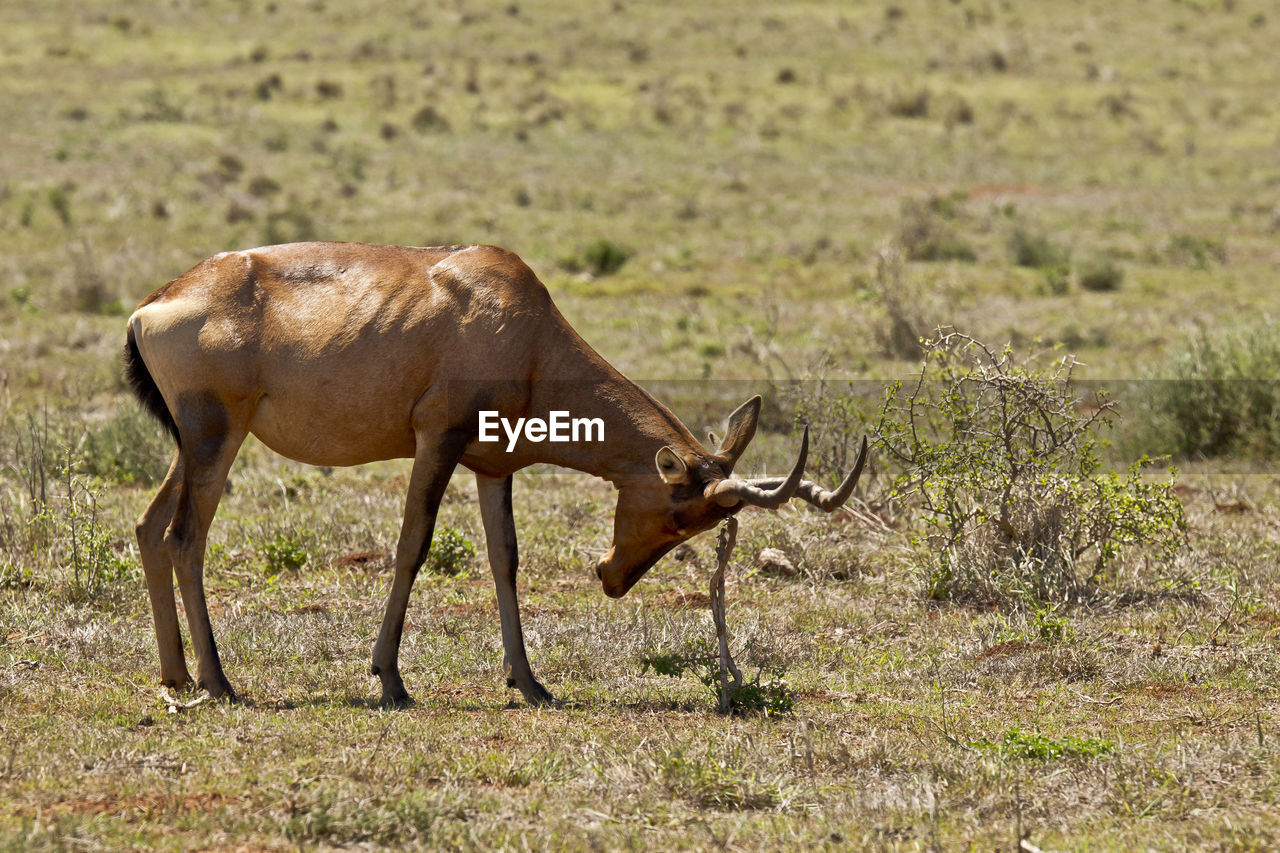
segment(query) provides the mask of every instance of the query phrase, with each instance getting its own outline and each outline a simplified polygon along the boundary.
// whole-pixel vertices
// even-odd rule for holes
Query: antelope
[[[802,479],[809,441],[807,427],[789,476],[752,480],[731,476],[755,432],[762,400],[754,396],[730,415],[724,440],[713,450],[704,447],[672,413],[593,350],[562,316],[534,272],[513,253],[493,246],[404,247],[313,241],[216,254],[149,295],[129,317],[124,359],[126,377],[140,404],[168,428],[177,446],[165,479],[135,527],[156,631],[162,684],[176,688],[190,685],[174,597],[175,574],[198,667],[197,685],[215,698],[235,698],[218,656],[203,588],[205,542],[233,460],[248,434],[287,458],[318,466],[347,466],[394,458],[413,459],[388,602],[371,660],[386,705],[411,703],[399,670],[399,650],[412,584],[427,555],[442,495],[457,466],[473,471],[499,610],[506,680],[532,705],[555,702],[533,674],[524,645],[517,595],[517,540],[512,508],[513,473],[535,463],[552,463],[605,478],[618,489],[612,544],[595,567],[605,595],[619,599],[673,547],[749,506],[776,508],[796,496],[829,512],[848,500],[866,459],[866,439],[854,468],[834,492]],[[604,424],[603,442],[478,441],[480,412],[545,419],[560,409]]]

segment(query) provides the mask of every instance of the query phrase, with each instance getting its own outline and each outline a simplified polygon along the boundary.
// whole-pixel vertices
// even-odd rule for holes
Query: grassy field
[[[710,536],[664,561],[623,601],[605,599],[591,569],[611,532],[612,488],[575,472],[529,471],[515,482],[524,622],[533,668],[564,707],[527,708],[504,686],[494,587],[481,557],[464,553],[418,578],[401,661],[415,708],[384,711],[369,667],[408,475],[407,462],[327,471],[289,463],[249,441],[213,528],[205,578],[224,664],[243,701],[179,708],[164,695],[132,528],[169,460],[162,429],[137,412],[118,375],[125,317],[142,297],[213,252],[300,239],[504,244],[531,263],[573,325],[617,367],[658,389],[698,435],[752,393],[771,393],[771,420],[744,465],[774,471],[792,446],[791,411],[824,378],[871,390],[921,369],[917,338],[944,324],[1021,353],[1059,345],[1082,360],[1079,376],[1125,388],[1119,455],[1186,449],[1140,398],[1193,363],[1268,392],[1280,374],[1274,284],[1280,264],[1278,12],[1262,0],[766,4],[408,3],[65,3],[3,5],[0,14],[0,658],[0,849],[287,849],[318,846],[540,849],[1016,849],[1273,849],[1280,845],[1279,488],[1274,468],[1280,410],[1252,409],[1254,433],[1176,457],[1186,545],[1169,559],[1137,547],[1101,594],[1070,603],[928,599],[930,560],[918,505],[886,496],[892,465],[879,450],[857,515],[746,512],[727,596],[737,659],[792,690],[791,712],[721,716],[701,683],[645,672],[644,659],[712,638],[705,585],[714,559]],[[458,474],[439,520],[484,551],[473,480]],[[794,573],[759,563],[764,548],[783,550]],[[1182,410],[1223,407],[1201,396]]]

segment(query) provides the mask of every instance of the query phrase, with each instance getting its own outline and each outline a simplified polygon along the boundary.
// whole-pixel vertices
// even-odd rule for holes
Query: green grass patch
[[[1114,754],[1116,745],[1106,740],[1068,735],[1056,739],[1040,733],[1028,733],[1015,728],[1006,731],[999,742],[984,740],[973,742],[969,745],[981,751],[992,752],[1006,758],[1027,760],[1048,761],[1063,759],[1092,759]]]

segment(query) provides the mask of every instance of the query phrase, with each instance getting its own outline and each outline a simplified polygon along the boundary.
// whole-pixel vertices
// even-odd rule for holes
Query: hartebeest
[[[759,482],[730,475],[754,434],[761,401],[757,396],[733,412],[719,450],[709,452],[665,407],[607,363],[569,326],[532,270],[508,250],[483,245],[413,248],[345,243],[300,243],[218,254],[148,296],[129,319],[125,355],[126,375],[141,404],[168,427],[178,447],[159,492],[137,523],[137,536],[157,634],[162,682],[175,687],[189,684],[172,587],[176,574],[198,663],[199,684],[215,697],[232,696],[212,635],[202,581],[206,537],[234,457],[248,433],[288,458],[320,466],[352,465],[391,458],[414,459],[386,614],[373,651],[373,673],[381,677],[383,702],[408,702],[397,662],[410,588],[429,548],[441,496],[459,463],[475,473],[488,556],[495,579],[508,683],[534,704],[553,698],[533,676],[524,647],[516,592],[517,544],[511,501],[513,472],[537,462],[554,463],[606,478],[619,489],[612,545],[595,570],[607,596],[622,597],[668,550],[749,505],[776,507],[795,495],[829,511],[849,498],[865,458],[865,443],[854,470],[833,493],[802,480],[808,434],[790,476]],[[514,444],[478,441],[480,412],[546,419],[553,410],[604,422],[604,441],[556,443],[522,438]]]

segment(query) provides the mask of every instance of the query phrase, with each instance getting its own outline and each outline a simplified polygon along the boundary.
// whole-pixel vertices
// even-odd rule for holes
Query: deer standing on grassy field
[[[531,671],[524,646],[516,591],[517,543],[512,508],[512,473],[533,463],[552,463],[600,476],[619,488],[612,545],[595,569],[607,595],[620,598],[671,548],[750,505],[776,508],[795,495],[830,512],[849,498],[865,460],[866,441],[852,472],[833,493],[802,479],[808,444],[807,429],[790,476],[760,481],[730,476],[755,432],[761,398],[753,398],[731,414],[725,439],[716,451],[705,449],[665,407],[607,363],[569,326],[532,270],[512,253],[489,245],[413,248],[346,243],[298,243],[214,255],[155,292],[130,316],[124,358],[127,378],[142,405],[168,427],[178,445],[168,474],[135,528],[157,634],[162,682],[175,688],[190,684],[172,588],[176,573],[198,666],[198,684],[216,698],[234,696],[219,661],[203,590],[205,541],[233,459],[249,433],[283,456],[314,465],[343,466],[394,458],[414,459],[386,613],[373,652],[372,672],[380,677],[385,704],[410,702],[399,671],[398,655],[411,586],[427,554],[442,495],[458,464],[475,472],[487,550],[496,585],[507,679],[531,704],[553,701]],[[563,413],[604,424],[603,442],[543,442],[528,430],[515,441],[480,441],[481,414],[544,419]]]

